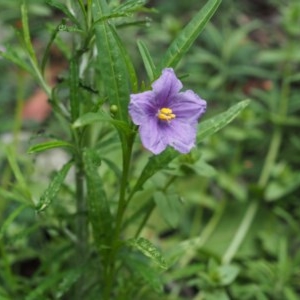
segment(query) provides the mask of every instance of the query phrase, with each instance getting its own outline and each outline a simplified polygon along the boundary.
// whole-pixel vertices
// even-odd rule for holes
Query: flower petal
[[[142,143],[144,147],[152,152],[152,153],[157,154],[161,153],[167,147],[167,143],[168,139],[166,135],[165,137],[164,131],[162,126],[159,126],[159,121],[155,118],[149,118],[146,120],[144,120],[143,124],[140,125],[139,130]]]
[[[196,123],[202,114],[205,113],[207,104],[206,105],[206,101],[202,99],[196,94],[192,91],[191,90],[187,90],[187,91],[179,93],[173,97],[172,98],[169,106],[172,110],[175,115],[176,115],[176,119],[178,119],[181,121],[187,122],[191,124]]]
[[[146,92],[135,94],[131,94],[130,98],[129,109],[129,113],[131,117],[134,124],[139,125],[143,124],[148,116],[155,115],[157,110],[155,106],[155,96],[154,92],[150,91],[146,91]]]
[[[182,122],[176,119],[176,120],[170,122],[168,131],[167,136],[168,134],[168,144],[178,151],[182,153],[187,153],[191,151],[191,149],[195,146],[196,134],[196,126],[194,126],[190,124]]]
[[[179,92],[182,87],[182,83],[181,82],[176,76],[173,69],[171,68],[167,68],[162,71],[162,75],[155,81],[153,82],[152,87],[154,92],[157,96],[157,104],[160,108],[164,107],[167,102],[168,104],[168,99]]]

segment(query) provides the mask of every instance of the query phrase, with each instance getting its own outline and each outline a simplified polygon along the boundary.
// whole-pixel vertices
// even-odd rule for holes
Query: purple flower
[[[139,132],[143,146],[154,154],[158,154],[165,150],[168,145],[182,153],[188,153],[195,144],[198,119],[206,111],[206,102],[197,95],[191,90],[180,92],[182,85],[181,81],[175,76],[174,69],[167,68],[162,71],[162,75],[152,84],[152,91],[148,91],[131,95],[129,107],[129,113],[134,124],[139,125]]]

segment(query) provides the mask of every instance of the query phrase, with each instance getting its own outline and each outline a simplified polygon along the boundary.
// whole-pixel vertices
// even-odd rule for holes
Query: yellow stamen
[[[175,118],[176,116],[177,115],[173,114],[172,109],[168,108],[161,108],[158,112],[157,117],[161,120],[165,121],[169,121]]]

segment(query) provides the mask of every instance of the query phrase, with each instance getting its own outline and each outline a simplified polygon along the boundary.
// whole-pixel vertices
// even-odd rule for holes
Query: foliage
[[[300,182],[298,171],[300,142],[298,133],[300,61],[299,29],[300,11],[298,1],[235,1],[229,0],[173,1],[115,0],[41,1],[22,0],[0,3],[1,31],[1,54],[0,65],[5,73],[0,80],[1,121],[0,254],[0,299],[194,299],[203,300],[298,299],[300,294],[299,208],[297,204]],[[170,148],[155,157],[141,148],[137,130],[127,114],[130,94],[147,90],[165,67],[175,68],[183,83],[207,101],[209,110],[198,126],[197,145],[189,154],[183,155]],[[24,113],[30,94],[40,93],[50,102],[52,114],[41,122],[28,121]]]

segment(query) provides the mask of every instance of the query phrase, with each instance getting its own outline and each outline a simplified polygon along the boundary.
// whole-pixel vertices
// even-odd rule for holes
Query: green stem
[[[238,230],[235,235],[234,238],[229,247],[225,253],[222,259],[222,263],[225,264],[229,264],[235,255],[239,248],[246,235],[247,234],[250,227],[258,209],[258,202],[256,201],[252,201],[249,206],[240,225]]]
[[[106,279],[105,277],[106,283],[104,291],[104,300],[111,300],[111,293],[114,279],[115,275],[115,266],[116,268],[115,259],[118,251],[119,243],[119,237],[121,230],[121,226],[123,221],[123,217],[127,206],[126,199],[126,194],[130,165],[131,157],[133,142],[133,136],[126,139],[121,135],[122,148],[123,152],[123,171],[120,188],[118,207],[117,211],[115,227],[111,244],[111,250],[107,260],[106,267]]]
[[[78,244],[78,259],[79,257],[81,261],[85,256],[86,258],[87,240],[88,233],[87,218],[87,206],[86,199],[84,195],[84,173],[83,168],[82,161],[78,161],[76,168],[77,168],[76,173],[76,196],[77,218],[77,230]]]
[[[77,146],[78,151],[75,157],[76,172],[75,176],[76,188],[76,208],[77,212],[76,233],[77,238],[76,255],[76,264],[80,267],[84,265],[87,259],[88,253],[88,229],[87,208],[87,204],[85,195],[84,190],[84,176],[85,178],[82,156],[82,151],[81,142],[76,131],[73,131],[73,138],[74,142]],[[84,296],[84,286],[85,280],[84,276],[76,283],[75,290],[75,299],[81,300]]]
[[[220,221],[222,216],[223,216],[224,211],[227,204],[227,201],[222,201],[218,208],[213,215],[209,222],[203,230],[200,236],[201,243],[198,244],[198,248],[202,247],[207,241],[210,236],[211,236],[213,232],[216,228]]]
[[[35,60],[31,57],[29,57],[29,59],[31,63],[33,69],[37,80],[42,88],[49,98],[51,98],[51,88],[49,86],[46,82],[43,76],[41,71],[38,66],[38,65]]]
[[[18,147],[19,140],[19,136],[22,124],[22,112],[24,104],[24,77],[22,72],[18,72],[18,81],[16,97],[17,99],[15,114],[14,120],[13,135],[13,140],[14,148],[17,149]]]

